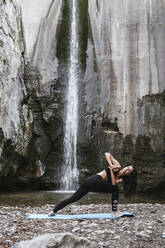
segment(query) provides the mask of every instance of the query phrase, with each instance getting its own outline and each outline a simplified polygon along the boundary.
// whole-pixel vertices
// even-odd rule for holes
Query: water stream
[[[35,206],[43,206],[47,204],[51,204],[53,206],[62,200],[63,200],[69,197],[73,194],[73,191],[68,191],[70,192],[64,191],[65,192],[59,191],[39,191],[35,192],[23,192],[1,193],[0,196],[0,206]],[[136,194],[135,199],[129,201],[125,199],[122,193],[120,193],[120,197],[119,202],[121,204],[125,204],[129,203],[133,204],[138,203],[148,203],[153,204],[157,203],[161,204],[165,204],[165,193],[145,194]],[[93,204],[110,204],[111,207],[111,194],[97,193],[89,193],[79,201],[73,204],[76,204],[74,205]]]
[[[78,15],[77,10],[77,0],[72,0],[71,7],[71,21],[70,44],[70,54],[69,59],[68,82],[67,97],[66,116],[66,120],[64,134],[64,163],[62,167],[61,180],[60,184],[61,186],[61,190],[72,190],[76,187],[78,180],[77,157],[77,141],[78,119],[78,72],[79,68],[78,53],[78,27],[77,23],[78,23],[77,19]]]

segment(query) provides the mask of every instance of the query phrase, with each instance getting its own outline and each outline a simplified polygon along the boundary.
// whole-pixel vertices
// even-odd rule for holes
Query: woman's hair
[[[129,198],[133,198],[135,195],[136,188],[137,184],[137,171],[135,167],[135,165],[131,164],[127,164],[127,166],[132,166],[134,170],[133,171],[130,175],[126,176],[126,175],[122,177],[123,179],[123,192],[125,197],[131,199]]]

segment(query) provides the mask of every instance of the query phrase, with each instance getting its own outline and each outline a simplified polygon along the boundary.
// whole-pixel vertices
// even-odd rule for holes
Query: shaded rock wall
[[[165,132],[164,128],[165,124],[164,104],[165,98],[164,93],[165,85],[164,60],[165,46],[163,41],[165,36],[164,26],[165,20],[165,16],[164,11],[165,5],[163,1],[137,1],[133,3],[132,1],[88,1],[89,18],[88,31],[88,42],[86,62],[86,69],[81,92],[81,107],[79,147],[80,154],[80,163],[82,166],[82,171],[87,174],[89,168],[88,163],[92,164],[98,169],[103,168],[104,158],[104,152],[109,151],[120,160],[121,164],[134,160],[137,165],[139,174],[139,190],[145,190],[158,187],[163,188],[165,172],[164,161],[164,136]]]
[[[44,177],[37,182],[37,188],[43,188],[56,187],[58,182],[58,169],[61,164],[62,158],[63,124],[61,114],[62,109],[63,111],[62,98],[62,81],[59,83],[59,61],[57,60],[56,49],[58,45],[57,37],[56,39],[59,18],[61,18],[62,0],[57,0],[55,1],[44,1],[41,5],[39,1],[32,2],[22,1],[23,21],[26,44],[27,58],[28,63],[26,64],[25,71],[25,82],[29,96],[28,102],[33,114],[33,142],[35,153],[35,159],[39,161],[44,173]],[[32,26],[32,33],[28,32]],[[39,10],[36,5],[40,5]]]

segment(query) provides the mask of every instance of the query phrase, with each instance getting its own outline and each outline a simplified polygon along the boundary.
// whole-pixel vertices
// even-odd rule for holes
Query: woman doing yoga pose
[[[133,196],[135,192],[137,179],[137,175],[135,167],[131,164],[128,165],[122,169],[120,163],[115,159],[113,157],[110,153],[105,153],[105,155],[106,159],[109,164],[109,167],[95,175],[89,177],[85,179],[79,187],[77,191],[69,198],[62,201],[57,205],[55,207],[52,213],[48,216],[53,216],[60,210],[69,204],[75,202],[79,200],[89,192],[96,192],[111,193],[112,195],[112,209],[113,215],[118,216],[122,215],[117,210],[117,206],[119,197],[119,193],[118,184],[123,183],[124,194],[127,198]]]

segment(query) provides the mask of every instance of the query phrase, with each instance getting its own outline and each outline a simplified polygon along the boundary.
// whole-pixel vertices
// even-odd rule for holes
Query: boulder
[[[15,244],[12,248],[48,248],[46,247],[53,248],[84,248],[88,247],[89,248],[91,247],[89,241],[85,238],[76,236],[71,233],[55,233],[53,234],[45,234],[35,238],[31,240],[23,241],[20,242]]]

